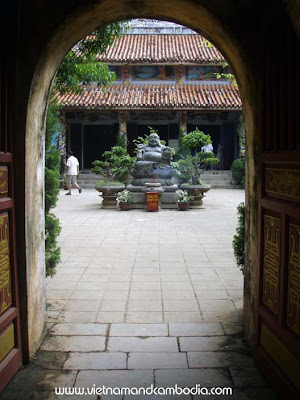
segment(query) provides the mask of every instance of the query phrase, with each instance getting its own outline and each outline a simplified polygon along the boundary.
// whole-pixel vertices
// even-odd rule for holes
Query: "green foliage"
[[[195,130],[182,137],[182,144],[187,146],[191,149],[194,148],[200,148],[211,143],[212,143],[210,135],[208,135],[196,128]]]
[[[180,181],[182,182],[194,184],[201,184],[200,174],[203,172],[205,166],[210,165],[216,165],[220,160],[214,156],[214,153],[210,152],[197,152],[193,155],[191,155],[191,150],[198,149],[208,144],[212,143],[210,135],[208,135],[196,128],[197,129],[191,132],[186,135],[182,136],[181,143],[181,147],[176,155],[179,159],[175,167],[180,173]]]
[[[84,85],[94,83],[106,85],[115,80],[115,74],[111,72],[105,64],[97,62],[97,56],[106,51],[107,47],[111,45],[116,37],[120,36],[125,27],[124,23],[114,23],[103,27],[99,28],[88,37],[82,40],[67,53],[60,65],[54,81],[53,92],[59,92],[62,94],[67,92],[80,93],[84,92]],[[59,192],[59,177],[60,155],[58,149],[52,145],[54,136],[59,129],[59,110],[53,95],[51,97],[50,104],[48,110],[46,124],[45,163],[45,248],[46,276],[54,276],[56,267],[60,261],[60,249],[57,245],[57,238],[60,232],[59,220],[49,211],[56,206]]]
[[[177,161],[177,168],[176,168],[180,173],[180,181],[188,183],[192,183],[192,178],[194,174],[195,176],[196,170],[196,168],[194,162],[193,156],[190,155],[185,158]]]
[[[54,88],[62,94],[70,92],[80,94],[84,92],[84,86],[93,83],[97,83],[97,85],[107,85],[115,79],[115,74],[111,72],[106,64],[95,61],[94,57],[90,55],[86,57],[85,63],[78,63],[81,61],[73,54],[74,50],[70,50],[62,61],[55,79]]]
[[[56,164],[56,168],[59,168],[60,158],[59,154],[53,152],[52,154],[48,155],[46,162],[49,161],[50,166],[46,164],[45,169],[45,212],[48,213],[51,209],[55,207],[58,199],[59,191],[59,182],[60,174],[58,169],[55,169],[54,164],[51,160],[55,159],[59,162]],[[49,159],[51,161],[51,165],[50,163]]]
[[[68,92],[81,93],[84,91],[84,85],[94,83],[106,85],[112,82],[115,78],[115,74],[111,72],[106,65],[97,61],[97,56],[105,52],[109,45],[110,47],[116,38],[121,36],[122,31],[126,30],[127,24],[116,22],[98,29],[90,35],[79,42],[69,51],[60,64],[54,83],[54,90],[63,94]]]
[[[124,182],[129,172],[133,169],[134,163],[134,158],[129,156],[125,149],[119,146],[113,146],[110,151],[107,151],[102,154],[102,160],[96,160],[92,163],[93,167],[90,171],[97,174],[101,174],[106,182],[111,182],[117,180]]]
[[[118,147],[122,147],[122,148],[126,149],[126,140],[125,135],[121,135],[119,132],[117,136],[116,144]]]
[[[57,245],[57,237],[61,231],[61,227],[58,218],[52,213],[45,213],[45,252],[46,272],[46,276],[54,276],[58,264],[61,260],[61,249]]]
[[[122,202],[131,203],[133,198],[132,194],[127,190],[123,190],[122,192],[118,192],[117,195],[116,199],[120,202]]]
[[[105,185],[106,186],[122,186],[120,185],[124,186],[124,183],[120,181],[109,181],[101,180],[95,184],[96,188],[98,186],[100,187]]]
[[[244,203],[240,203],[237,208],[238,214],[238,222],[236,230],[236,234],[234,235],[232,244],[236,260],[238,267],[242,270],[244,269],[245,257],[245,207]]]
[[[49,106],[46,123],[45,159],[45,252],[46,276],[53,276],[57,265],[60,261],[60,249],[57,245],[57,238],[61,230],[58,218],[53,215],[50,210],[56,206],[59,192],[59,181],[60,175],[59,171],[60,161],[60,155],[58,150],[52,143],[54,137],[59,128],[59,119],[58,108],[54,101]]]
[[[208,48],[212,48],[213,46],[213,44],[209,41],[207,39],[203,38],[203,43],[205,46],[204,47]]]
[[[236,84],[236,81],[234,75],[232,73],[228,73],[222,72],[224,73],[217,73],[213,74],[215,75],[217,79],[226,79],[230,81],[230,83]],[[222,65],[223,71],[227,66],[228,68],[228,63],[226,61],[222,63]]]
[[[232,176],[235,180],[237,184],[240,184],[243,188],[245,184],[245,158],[240,158],[233,161],[231,168]]]
[[[179,147],[177,152],[176,153],[175,158],[178,159],[182,159],[191,154],[190,148],[188,145],[183,143],[182,139],[184,138],[185,134],[185,132],[181,129],[180,128],[179,137]]]

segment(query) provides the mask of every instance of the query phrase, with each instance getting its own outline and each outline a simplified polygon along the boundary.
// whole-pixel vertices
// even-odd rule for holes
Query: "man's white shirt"
[[[70,156],[67,161],[67,166],[69,167],[68,171],[68,175],[78,175],[77,168],[79,165],[78,159],[76,157],[72,156]]]

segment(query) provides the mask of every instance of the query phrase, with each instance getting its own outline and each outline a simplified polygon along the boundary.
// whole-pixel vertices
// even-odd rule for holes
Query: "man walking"
[[[68,157],[66,167],[66,178],[67,182],[68,192],[66,195],[71,195],[71,189],[72,183],[78,190],[80,194],[82,191],[81,187],[77,184],[77,177],[79,174],[79,163],[77,158],[73,156],[73,152],[68,150],[67,155]]]

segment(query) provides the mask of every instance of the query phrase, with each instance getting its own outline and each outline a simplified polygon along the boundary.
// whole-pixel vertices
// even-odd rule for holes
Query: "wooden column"
[[[121,141],[125,140],[124,148],[127,150],[128,141],[127,136],[127,124],[126,115],[127,115],[126,111],[120,111],[119,114],[119,127],[118,136]]]
[[[181,137],[181,136],[185,136],[187,133],[187,112],[185,111],[181,111],[179,117],[180,115],[179,130],[179,141]]]

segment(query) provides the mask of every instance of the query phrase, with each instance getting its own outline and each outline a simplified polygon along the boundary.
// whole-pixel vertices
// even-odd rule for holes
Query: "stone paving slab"
[[[105,337],[101,336],[88,336],[88,340],[86,336],[48,336],[44,341],[41,347],[41,350],[52,351],[81,351],[85,352],[92,351],[105,351]]]
[[[253,359],[249,356],[242,354],[234,352],[212,352],[206,351],[204,352],[188,352],[187,354],[189,366],[191,368],[205,368],[209,367],[213,368],[215,367],[219,367],[240,366],[253,366]]]
[[[187,324],[179,324],[174,323],[169,325],[170,336],[211,336],[224,335],[224,331],[221,323],[203,323],[199,324],[195,323]]]
[[[156,353],[153,352],[149,353],[136,353],[132,352],[134,353],[129,353],[128,358],[128,369],[136,369],[140,370],[147,369],[154,369],[177,368],[175,369],[182,368],[188,368],[186,354],[182,353],[166,353],[162,352]]]
[[[107,369],[111,370],[118,369],[126,369],[126,362],[127,358],[126,354],[122,353],[85,353],[78,353],[74,352],[69,354],[69,358],[65,361],[63,368],[65,370],[100,370]]]
[[[221,387],[228,387],[233,386],[233,384],[228,371],[222,371],[224,370],[205,368],[207,369],[171,369],[155,370],[155,382],[158,387],[170,387],[176,385],[183,387],[193,387],[198,384],[208,387],[220,386]]]
[[[79,323],[64,323],[60,324],[55,324],[48,332],[52,335],[77,335],[82,336],[82,335],[86,336],[97,335],[105,336],[107,334],[108,326],[107,324],[99,324]]]
[[[247,368],[249,367],[231,367],[230,370],[231,376],[232,376],[235,387],[241,388],[242,387],[259,387],[268,386],[268,384],[258,369],[253,367]]]
[[[176,337],[110,337],[108,343],[108,351],[113,352],[153,352],[151,353],[162,352],[166,353],[173,352],[178,352],[178,345]]]
[[[168,324],[112,324],[110,330],[110,337],[117,336],[168,336]]]
[[[80,371],[77,377],[75,387],[91,387],[94,385],[98,386],[103,385],[108,386],[113,388],[130,387],[147,387],[151,385],[154,381],[153,370],[125,370],[121,371],[115,370],[110,371]]]

